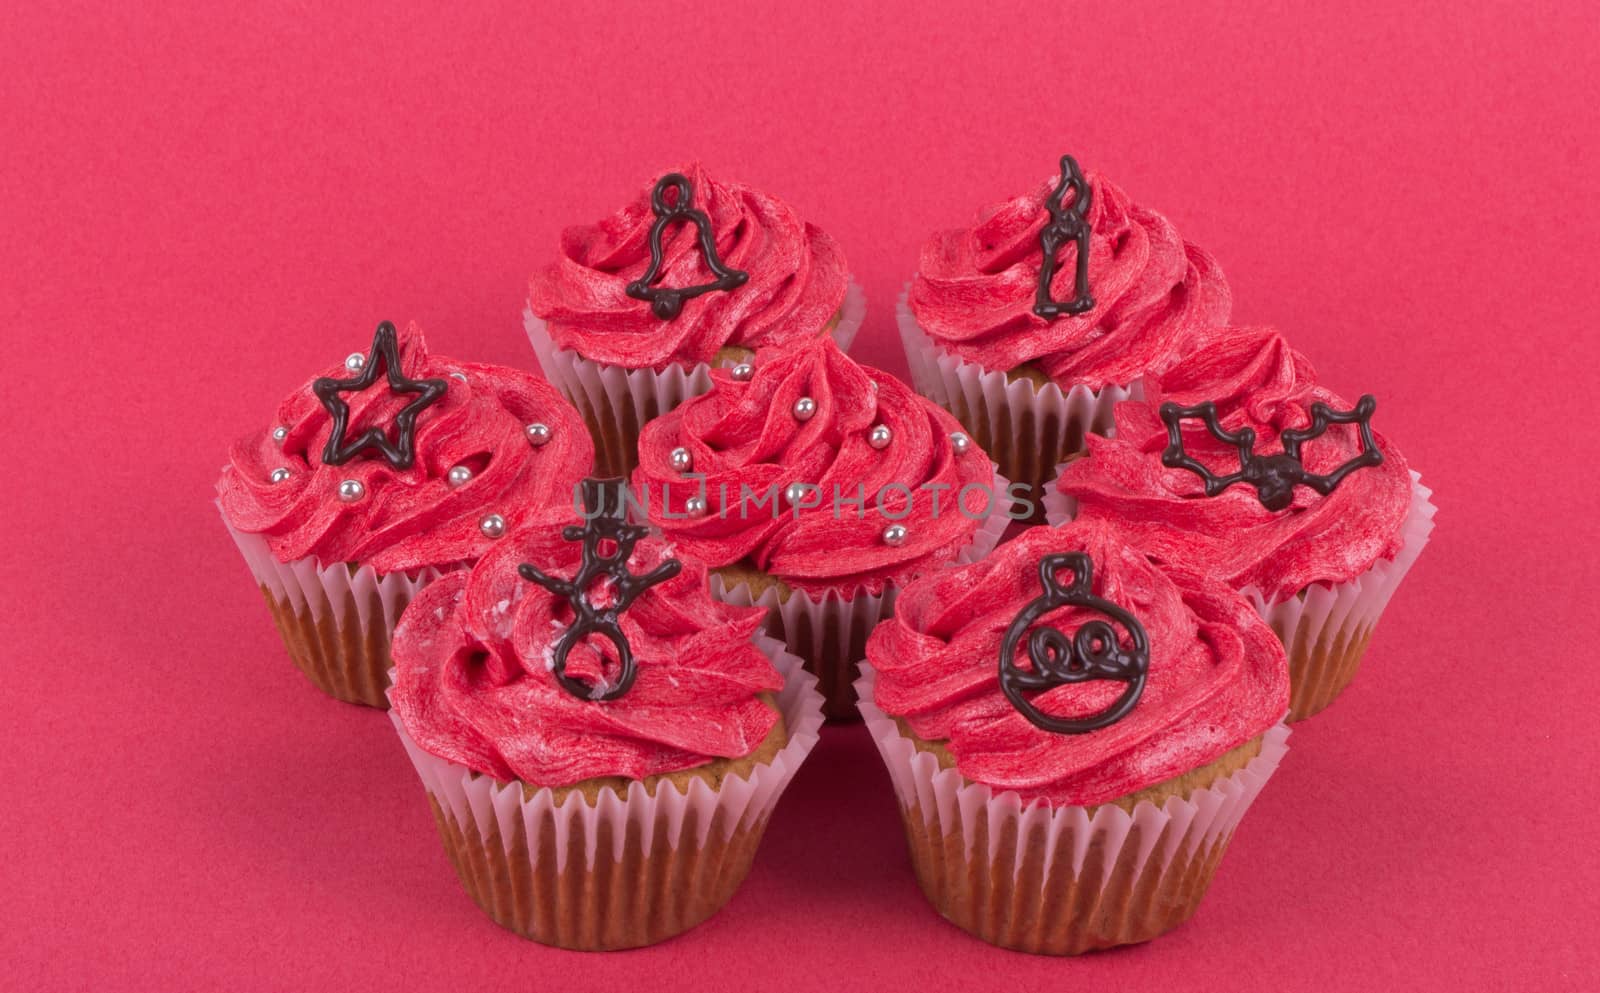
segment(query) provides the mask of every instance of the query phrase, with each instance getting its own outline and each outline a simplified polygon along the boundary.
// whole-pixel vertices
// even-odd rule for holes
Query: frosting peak
[[[1159,377],[1146,394],[1162,402],[1170,401],[1186,407],[1203,402],[1214,402],[1225,419],[1237,413],[1255,423],[1271,423],[1290,415],[1293,408],[1309,406],[1316,388],[1316,373],[1309,360],[1274,329],[1259,327],[1224,328],[1206,335],[1207,345]]]
[[[1150,371],[1159,371],[1197,344],[1197,332],[1227,321],[1232,297],[1218,265],[1206,252],[1184,241],[1165,217],[1131,202],[1122,190],[1092,171],[1086,178],[1091,194],[1084,219],[1089,227],[1088,281],[1094,306],[1080,313],[1047,319],[1033,312],[1043,262],[1039,233],[1052,221],[1047,202],[1057,183],[1054,178],[1029,193],[983,209],[973,227],[937,232],[924,244],[908,302],[920,326],[946,351],[993,370],[1008,370],[1035,361],[1062,387],[1082,383],[1096,390],[1108,384],[1126,385]],[[1075,247],[1062,247],[1050,289],[1054,301],[1075,297]]]
[[[1161,568],[1106,522],[1077,522],[1062,528],[1033,528],[978,563],[926,575],[899,593],[894,616],[878,626],[868,643],[868,660],[877,672],[875,702],[885,713],[902,718],[919,739],[944,743],[965,778],[1055,805],[1093,805],[1125,796],[1205,764],[1268,730],[1288,710],[1289,690],[1286,656],[1276,637],[1245,600],[1221,584],[1186,570]],[[1148,635],[1148,667],[1142,695],[1121,720],[1084,734],[1058,734],[1036,726],[1007,699],[1000,687],[999,652],[1005,630],[1040,591],[1039,563],[1047,554],[1085,552],[1093,563],[1092,594],[1133,614]],[[1057,685],[1031,698],[1034,707],[1057,718],[1081,718],[1106,710],[1126,688],[1120,682],[1096,681]],[[1068,605],[1041,615],[1033,627],[1054,626],[1070,639],[1085,623],[1104,619],[1092,609]],[[1028,666],[1027,653],[1020,653],[1017,666]]]
[[[766,611],[723,604],[710,599],[704,567],[686,560],[677,574],[643,590],[617,620],[637,666],[632,686],[613,699],[581,699],[562,685],[550,664],[576,614],[569,601],[518,573],[525,562],[549,576],[575,578],[581,566],[582,546],[563,537],[561,524],[572,522],[571,510],[508,535],[470,570],[448,574],[427,587],[411,602],[395,632],[393,707],[410,735],[424,750],[502,781],[557,787],[599,777],[643,778],[753,753],[776,724],[779,715],[760,695],[781,689],[783,679],[752,641]],[[599,689],[619,671],[616,644],[593,634],[570,648],[565,673]],[[631,573],[645,575],[671,559],[669,546],[657,538],[636,544],[627,564]],[[604,581],[592,596],[607,596]]]
[[[712,390],[644,426],[634,489],[647,501],[651,521],[688,554],[714,567],[744,562],[811,593],[835,590],[846,595],[863,586],[876,594],[888,582],[928,566],[948,562],[975,537],[992,499],[993,467],[986,455],[968,441],[959,453],[952,437],[962,431],[959,422],[890,375],[854,363],[829,338],[758,357],[751,378],[742,382],[727,370],[712,370]],[[905,529],[900,541],[886,541],[885,530],[896,523]],[[704,499],[704,513],[687,513],[690,498]],[[797,503],[786,495],[796,483],[807,488]],[[673,460],[679,448],[688,459],[687,471]]]
[[[273,422],[234,443],[218,486],[218,501],[230,526],[263,536],[281,562],[312,556],[325,566],[344,561],[371,564],[379,573],[450,567],[474,560],[494,542],[481,528],[485,516],[497,513],[508,528],[552,505],[571,507],[573,489],[592,467],[593,445],[582,419],[548,383],[514,369],[459,361],[431,354],[420,330],[411,324],[397,334],[399,364],[411,379],[439,379],[447,385],[444,395],[418,413],[414,426],[414,462],[398,470],[386,460],[363,453],[338,466],[321,461],[334,425],[310,380],[282,403]],[[398,412],[417,398],[392,392],[382,377],[364,390],[339,394],[349,411],[344,437],[353,439],[369,429],[390,430]],[[536,422],[549,427],[548,440],[534,445],[525,430]],[[360,485],[357,499],[341,499],[341,489],[348,481]],[[347,376],[349,367],[341,365],[324,374],[332,379]]]
[[[1383,463],[1355,470],[1325,497],[1306,487],[1295,487],[1287,510],[1269,510],[1251,486],[1233,486],[1211,497],[1204,496],[1204,483],[1192,472],[1161,463],[1169,436],[1157,410],[1165,400],[1185,406],[1212,401],[1225,431],[1254,430],[1256,453],[1280,452],[1282,431],[1307,427],[1314,402],[1342,410],[1351,406],[1316,383],[1312,365],[1271,328],[1230,328],[1212,332],[1212,343],[1147,386],[1147,401],[1117,405],[1115,438],[1088,437],[1089,455],[1065,466],[1057,486],[1076,501],[1079,518],[1116,519],[1131,537],[1164,561],[1192,564],[1241,589],[1253,586],[1269,601],[1284,599],[1315,583],[1340,583],[1355,578],[1379,560],[1393,558],[1401,546],[1400,532],[1412,498],[1409,470],[1403,456],[1374,431]],[[1302,446],[1302,463],[1312,473],[1326,474],[1362,451],[1356,426],[1332,423],[1326,432]],[[1220,476],[1239,470],[1239,456],[1235,447],[1218,441],[1198,420],[1183,420],[1180,431],[1186,453]]]
[[[705,212],[717,255],[725,267],[749,275],[742,285],[685,299],[671,320],[658,318],[649,300],[629,295],[628,286],[646,275],[651,265],[650,233],[656,222],[650,186],[643,189],[628,205],[598,223],[568,227],[562,234],[559,258],[532,276],[528,307],[545,322],[555,344],[596,361],[632,368],[660,368],[669,363],[711,362],[722,347],[733,345],[753,350],[818,336],[841,307],[849,283],[846,259],[834,240],[804,221],[783,201],[740,184],[719,182],[695,163],[679,171],[688,181],[692,208]],[[702,252],[696,223],[681,223],[663,230],[660,287],[698,286],[718,280]]]

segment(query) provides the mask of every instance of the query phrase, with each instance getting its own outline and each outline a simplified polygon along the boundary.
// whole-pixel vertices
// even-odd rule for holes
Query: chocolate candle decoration
[[[638,279],[628,284],[625,291],[629,297],[650,302],[652,311],[660,320],[670,320],[680,313],[684,301],[710,291],[728,291],[743,285],[748,279],[748,272],[726,267],[718,256],[709,218],[703,211],[691,207],[692,188],[689,180],[680,173],[663,175],[652,191],[652,208],[656,217],[649,236],[651,262],[646,272]],[[685,221],[693,223],[697,229],[699,246],[707,268],[717,277],[711,282],[691,287],[665,288],[653,286],[662,276],[664,231],[671,224]],[[667,203],[667,190],[676,190],[675,202]]]
[[[1021,714],[1040,729],[1063,734],[1083,734],[1109,726],[1127,715],[1142,695],[1148,673],[1149,645],[1145,629],[1132,614],[1115,604],[1092,594],[1093,562],[1086,553],[1075,552],[1047,555],[1038,564],[1043,594],[1025,606],[1007,629],[999,652],[999,684],[1006,697]],[[1024,694],[1098,679],[1128,683],[1126,690],[1104,711],[1085,718],[1065,718],[1042,713]],[[1028,636],[1027,647],[1032,670],[1017,669],[1014,658],[1021,636],[1045,614],[1065,606],[1077,606],[1107,614],[1125,630],[1131,646],[1125,649],[1113,624],[1098,619],[1085,622],[1071,639],[1054,627],[1039,627]],[[1073,582],[1063,587],[1056,574],[1063,569],[1072,570]]]
[[[396,470],[409,469],[415,461],[415,422],[419,413],[445,395],[449,386],[444,379],[410,380],[402,371],[395,325],[383,320],[377,327],[370,351],[357,375],[349,379],[317,378],[311,388],[332,418],[332,429],[321,459],[327,465],[342,465],[368,450],[376,451]],[[386,374],[389,390],[395,394],[415,394],[416,398],[394,415],[395,435],[392,443],[385,428],[373,426],[349,441],[344,438],[349,416],[349,407],[338,394],[365,390],[377,380],[380,370]]]
[[[1262,456],[1254,452],[1256,433],[1250,426],[1231,433],[1222,428],[1214,402],[1206,402],[1185,408],[1169,401],[1158,409],[1167,429],[1169,443],[1161,455],[1164,466],[1191,471],[1204,481],[1205,496],[1211,497],[1240,482],[1255,487],[1260,502],[1270,511],[1284,510],[1292,504],[1294,486],[1303,485],[1325,496],[1332,492],[1344,478],[1361,467],[1380,465],[1383,460],[1372,433],[1370,419],[1375,409],[1375,397],[1364,394],[1352,410],[1339,412],[1318,401],[1311,404],[1311,424],[1303,429],[1288,429],[1281,432],[1282,453]],[[1334,423],[1358,424],[1362,451],[1325,476],[1306,471],[1301,459],[1301,445],[1322,435]],[[1213,437],[1238,449],[1241,470],[1224,476],[1214,475],[1206,466],[1188,455],[1183,444],[1180,422],[1187,417],[1201,419]]]
[[[583,526],[569,525],[562,530],[563,539],[583,542],[581,566],[572,580],[557,579],[526,563],[519,565],[519,575],[568,600],[577,617],[563,635],[554,652],[550,669],[560,685],[577,698],[588,700],[612,700],[629,691],[638,671],[630,646],[620,626],[619,616],[644,591],[679,574],[681,562],[670,558],[645,575],[632,575],[627,563],[635,544],[650,533],[647,527],[625,523],[626,505],[621,489],[626,480],[588,478],[581,483],[587,523]],[[573,648],[593,633],[608,638],[617,649],[620,670],[617,678],[603,693],[595,694],[595,687],[566,675],[565,664]],[[610,594],[610,603],[600,607],[590,600],[596,580],[605,575],[613,581],[603,588]],[[617,496],[614,507],[606,504],[607,489]],[[609,545],[609,555],[601,545]]]
[[[1086,217],[1093,195],[1074,158],[1068,155],[1061,157],[1061,180],[1045,203],[1052,219],[1041,229],[1039,237],[1042,254],[1034,311],[1039,316],[1052,320],[1063,314],[1075,315],[1091,309],[1095,305],[1088,283],[1088,266],[1091,230]],[[1074,243],[1076,259],[1074,299],[1058,303],[1053,299],[1051,285],[1058,267],[1057,252],[1068,242]],[[1073,194],[1073,202],[1064,205],[1064,197],[1070,190]]]

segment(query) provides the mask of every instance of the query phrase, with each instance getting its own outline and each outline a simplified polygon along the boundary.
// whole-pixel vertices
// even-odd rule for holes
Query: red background
[[[1389,3],[992,3],[963,15],[923,0],[806,10],[799,4],[507,5],[447,15],[205,5],[156,12],[128,3],[43,16],[29,3],[0,9],[0,387],[8,478],[1,492],[5,712],[0,717],[0,987],[582,989],[639,981],[658,989],[840,989],[1595,989],[1599,876],[1595,856],[1595,460],[1596,62],[1600,25],[1591,3],[1425,3],[1400,16]],[[1238,319],[1286,327],[1337,390],[1378,395],[1381,425],[1438,491],[1439,531],[1386,617],[1357,684],[1333,710],[1296,732],[1288,762],[1245,823],[1198,918],[1150,946],[1062,962],[1006,953],[973,941],[932,914],[911,879],[887,779],[860,729],[831,730],[783,802],[749,880],[725,912],[689,935],[649,951],[586,957],[540,948],[498,930],[470,904],[447,866],[416,780],[383,716],[324,700],[292,669],[209,500],[230,437],[260,424],[294,383],[366,342],[378,318],[419,319],[443,353],[532,366],[518,318],[528,272],[551,257],[560,226],[601,216],[664,168],[689,158],[783,196],[842,241],[871,304],[857,356],[903,373],[891,307],[925,233],[1047,176],[1068,149],[1220,256],[1235,288]]]

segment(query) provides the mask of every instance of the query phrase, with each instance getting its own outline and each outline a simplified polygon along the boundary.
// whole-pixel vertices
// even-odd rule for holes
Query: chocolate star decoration
[[[1350,411],[1336,411],[1320,401],[1311,405],[1311,423],[1307,428],[1281,431],[1282,453],[1263,455],[1255,453],[1256,432],[1248,426],[1231,433],[1222,428],[1214,402],[1206,402],[1185,408],[1169,401],[1162,404],[1158,411],[1167,428],[1168,444],[1162,455],[1163,465],[1188,470],[1203,479],[1205,496],[1211,497],[1240,482],[1255,487],[1260,502],[1270,511],[1281,511],[1292,505],[1294,486],[1303,485],[1326,497],[1344,478],[1361,467],[1381,465],[1383,458],[1371,430],[1370,419],[1375,410],[1375,397],[1365,394]],[[1310,473],[1301,462],[1302,445],[1320,436],[1334,423],[1357,423],[1362,450],[1327,475]],[[1186,418],[1200,419],[1214,438],[1237,449],[1241,470],[1227,475],[1214,475],[1206,466],[1186,453],[1181,432],[1181,421]]]
[[[661,320],[671,320],[679,314],[685,301],[711,291],[728,291],[743,285],[748,279],[748,272],[726,267],[717,253],[709,217],[702,211],[691,207],[692,186],[686,176],[674,173],[661,177],[652,191],[652,208],[656,218],[649,235],[650,265],[640,278],[628,284],[624,292],[630,297],[650,302],[652,313]],[[716,277],[712,282],[681,288],[656,287],[664,260],[663,233],[670,224],[685,221],[693,223],[697,230],[699,247],[707,267]],[[667,203],[667,190],[676,190],[675,202]]]
[[[1095,302],[1089,290],[1088,269],[1091,229],[1086,217],[1092,198],[1092,193],[1073,156],[1067,155],[1061,158],[1061,179],[1045,203],[1051,219],[1041,230],[1039,235],[1042,257],[1033,311],[1039,316],[1052,320],[1063,314],[1075,315],[1092,309]],[[1060,302],[1053,300],[1051,286],[1058,266],[1057,253],[1068,242],[1075,244],[1076,266],[1073,299]],[[1063,204],[1068,191],[1073,193],[1072,203]]]
[[[415,461],[415,422],[419,413],[445,395],[449,386],[444,379],[413,380],[405,376],[401,367],[396,330],[392,322],[384,321],[377,327],[370,351],[359,373],[351,379],[318,378],[311,387],[332,419],[332,431],[321,456],[324,464],[341,465],[366,452],[373,451],[382,456],[396,470],[409,469]],[[386,376],[389,389],[393,394],[414,394],[415,398],[394,416],[394,440],[383,427],[371,427],[352,439],[344,439],[349,417],[349,408],[339,393],[364,391],[375,383],[381,370]]]
[[[1038,564],[1043,594],[1025,606],[1005,632],[999,655],[999,687],[1015,708],[1038,728],[1061,734],[1082,734],[1107,727],[1126,716],[1141,697],[1147,677],[1150,650],[1147,633],[1136,617],[1116,604],[1092,594],[1093,561],[1086,553],[1075,552],[1047,555]],[[1083,718],[1063,718],[1041,712],[1023,693],[1047,690],[1058,686],[1100,680],[1128,683],[1120,697],[1099,713]],[[1046,613],[1065,606],[1076,606],[1103,612],[1125,629],[1130,645],[1125,649],[1113,624],[1098,619],[1085,622],[1071,639],[1053,626],[1035,628],[1026,641],[1031,670],[1017,669],[1014,656],[1023,634]],[[1072,571],[1073,583],[1063,587],[1056,574],[1063,569]]]
[[[518,566],[520,576],[567,600],[577,616],[559,641],[552,657],[551,671],[561,686],[580,700],[613,700],[628,691],[637,676],[637,665],[630,646],[620,626],[619,616],[646,590],[679,574],[682,563],[668,558],[647,574],[633,575],[626,564],[636,543],[649,534],[649,528],[625,523],[624,479],[584,479],[582,489],[587,518],[585,526],[567,525],[561,533],[566,541],[582,541],[582,564],[572,580],[554,578],[528,562]],[[603,692],[566,674],[565,665],[572,649],[593,633],[609,639],[618,650],[619,676]],[[612,602],[602,608],[588,598],[593,582],[602,576],[611,577]],[[615,506],[607,506],[606,495],[608,489],[616,494]],[[602,543],[609,547],[609,555],[602,550]]]

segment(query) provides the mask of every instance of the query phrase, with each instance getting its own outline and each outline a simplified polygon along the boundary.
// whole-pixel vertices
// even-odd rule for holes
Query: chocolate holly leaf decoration
[[[377,327],[370,350],[361,363],[357,375],[349,379],[319,378],[312,385],[313,391],[331,417],[332,429],[321,460],[328,465],[342,465],[363,453],[374,452],[384,458],[396,470],[409,469],[415,461],[415,425],[418,414],[445,395],[449,386],[444,379],[409,379],[402,370],[395,325],[384,320]],[[413,399],[394,416],[394,437],[385,427],[373,426],[350,440],[345,438],[350,410],[340,393],[364,391],[376,382],[380,372],[385,375],[390,392],[397,395],[415,395]]]
[[[1262,455],[1255,452],[1256,432],[1247,426],[1234,433],[1223,429],[1215,404],[1209,401],[1186,407],[1167,401],[1158,410],[1167,428],[1168,444],[1161,455],[1164,466],[1185,469],[1202,478],[1206,497],[1216,496],[1231,486],[1240,483],[1253,486],[1262,505],[1275,513],[1291,506],[1295,486],[1305,486],[1326,497],[1350,474],[1363,467],[1380,465],[1384,459],[1371,430],[1370,419],[1375,410],[1375,397],[1365,394],[1350,411],[1335,411],[1322,401],[1311,404],[1311,422],[1305,429],[1287,429],[1280,433],[1282,453]],[[1357,423],[1362,450],[1328,474],[1316,474],[1306,470],[1301,457],[1302,445],[1323,435],[1335,423]],[[1186,418],[1200,419],[1214,438],[1237,449],[1241,469],[1226,475],[1217,475],[1185,451],[1180,424]]]
[[[1140,699],[1147,679],[1150,650],[1147,633],[1137,618],[1123,608],[1092,593],[1093,560],[1085,552],[1047,554],[1038,565],[1043,594],[1026,605],[1004,633],[999,655],[999,682],[1003,693],[1016,709],[1038,728],[1061,734],[1082,734],[1107,727],[1126,716]],[[1125,691],[1102,712],[1083,718],[1066,718],[1043,713],[1026,695],[1060,686],[1100,680],[1127,683]],[[1027,648],[1031,669],[1017,668],[1015,656],[1022,636],[1045,614],[1070,605],[1105,613],[1126,632],[1127,648],[1113,623],[1098,619],[1085,622],[1070,639],[1056,627],[1040,626],[1028,635]],[[1063,586],[1057,574],[1066,569],[1073,574],[1073,582]]]
[[[702,211],[691,207],[692,186],[687,177],[675,172],[661,177],[652,191],[652,209],[657,217],[649,233],[650,265],[640,278],[628,284],[625,291],[629,297],[650,302],[653,315],[662,320],[671,320],[679,314],[685,301],[711,291],[728,291],[743,285],[748,279],[748,272],[727,267],[718,255],[709,217]],[[713,281],[699,285],[675,288],[657,286],[664,260],[663,237],[667,226],[684,222],[692,223],[697,228],[698,244],[706,266],[716,277]],[[669,190],[677,192],[675,199],[669,203],[666,196]]]
[[[565,540],[582,542],[582,564],[571,581],[553,577],[528,562],[518,566],[519,575],[568,601],[576,616],[554,649],[551,671],[561,686],[574,696],[586,700],[612,700],[629,691],[637,675],[637,665],[630,646],[620,626],[620,615],[646,590],[679,574],[682,563],[668,558],[647,574],[633,575],[627,564],[635,545],[650,533],[647,527],[625,523],[624,479],[588,479],[581,484],[587,522],[583,526],[567,525],[561,533]],[[566,673],[566,662],[573,648],[595,633],[609,639],[618,651],[619,676],[602,691]],[[589,597],[595,581],[603,576],[611,578],[609,603],[597,606]],[[615,494],[614,506],[607,506],[607,490]]]

